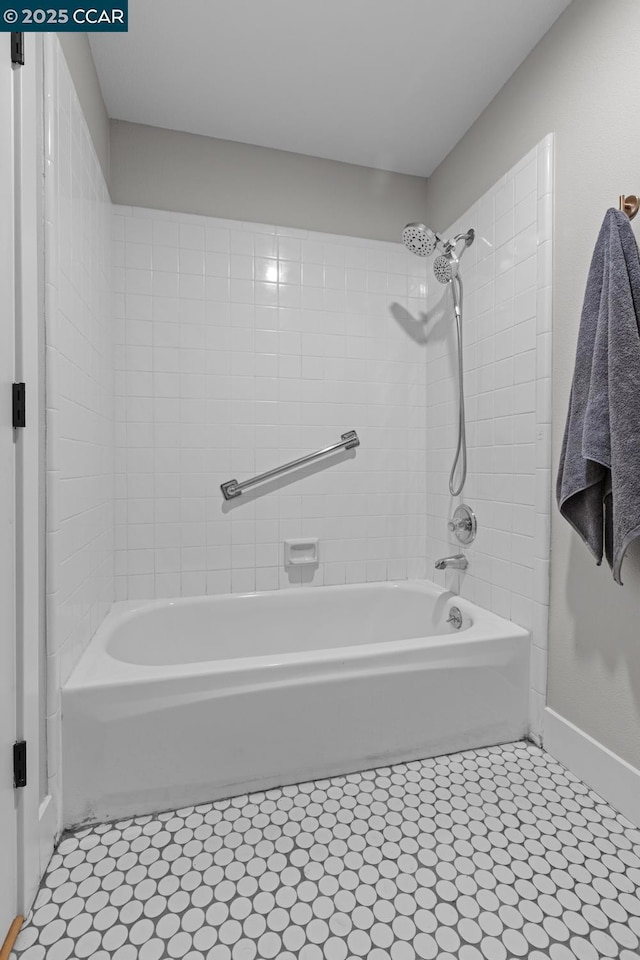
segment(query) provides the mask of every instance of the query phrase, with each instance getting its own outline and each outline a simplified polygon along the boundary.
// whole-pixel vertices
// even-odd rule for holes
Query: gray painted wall
[[[148,126],[111,120],[111,192],[114,203],[301,228],[385,240],[398,240],[406,221],[423,219],[426,207],[426,179],[287,152]]]
[[[108,186],[110,175],[110,138],[109,121],[87,34],[60,32],[58,36],[99,160]]]
[[[606,209],[617,204],[619,193],[640,193],[640,127],[637,123],[640,85],[640,7],[637,0],[575,0],[428,181],[428,220],[434,228],[445,228],[547,132],[556,133],[556,182],[554,292],[554,479],[565,422],[583,294],[593,246]],[[624,588],[614,585],[607,564],[599,568],[553,505],[552,514],[552,569],[549,676],[549,706],[634,765],[640,768],[640,548],[635,544],[623,567]]]
[[[406,221],[424,219],[426,204],[426,179],[245,144],[108,119],[87,34],[59,33],[59,38],[97,153],[114,202],[247,221],[269,223],[370,238],[397,240]]]

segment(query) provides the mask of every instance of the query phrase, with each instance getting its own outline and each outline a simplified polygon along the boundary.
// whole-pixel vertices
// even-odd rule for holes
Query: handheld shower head
[[[472,229],[463,234],[459,234],[447,241],[443,241],[444,249],[444,253],[437,257],[434,262],[434,273],[436,278],[440,283],[445,284],[450,283],[459,276],[460,259],[467,247],[474,243],[475,235],[475,231]],[[458,246],[463,240],[464,244],[459,255],[456,251]]]
[[[407,224],[404,229],[402,235],[402,241],[406,248],[416,255],[422,257],[427,257],[431,255],[435,249],[439,239],[436,234],[423,224],[417,222]]]
[[[434,273],[436,278],[440,283],[445,284],[449,283],[458,276],[459,264],[459,260],[451,250],[447,253],[439,256],[434,260]]]

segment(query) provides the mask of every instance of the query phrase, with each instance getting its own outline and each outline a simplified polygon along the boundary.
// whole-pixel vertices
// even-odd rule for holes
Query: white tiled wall
[[[114,485],[113,334],[110,251],[111,204],[104,178],[59,44],[54,35],[45,36],[45,229],[46,233],[45,304],[47,455],[47,669],[48,685],[47,724],[50,791],[55,797],[59,788],[60,685],[66,679],[110,606],[114,595]]]
[[[139,209],[115,207],[113,253],[116,302],[116,416],[117,420],[116,565],[118,599],[277,588],[302,582],[282,566],[285,537],[320,537],[321,564],[307,575],[314,584],[425,576],[447,581],[433,569],[434,559],[455,549],[445,526],[453,507],[446,487],[456,434],[455,346],[449,290],[431,280],[432,262],[412,257],[399,245]],[[545,139],[450,229],[477,228],[477,241],[465,254],[465,353],[470,473],[464,497],[478,512],[480,531],[466,576],[446,575],[461,594],[533,630],[532,721],[536,732],[545,694],[550,476],[552,138]],[[243,479],[332,442],[353,427],[363,443],[356,453],[297,478],[277,481],[226,505],[219,491],[221,481]]]
[[[301,580],[323,585],[424,575],[425,495],[425,346],[417,318],[425,303],[425,263],[408,254],[401,245],[142,209],[115,208],[113,255],[116,297],[117,517],[117,596],[121,599],[269,589],[301,583],[300,570],[291,575],[283,567],[284,538],[319,537],[321,563]],[[362,445],[353,453],[271,483],[225,504],[219,484],[233,478],[241,480],[335,442],[345,430],[357,429]]]
[[[435,574],[436,581],[452,585],[468,598],[533,631],[531,712],[533,733],[539,733],[546,692],[547,631],[550,528],[551,297],[553,185],[553,137],[549,135],[447,231],[445,235],[476,228],[476,242],[465,252],[461,265],[465,288],[464,325],[469,458],[469,477],[462,497],[453,499],[448,494],[448,477],[456,443],[457,396],[455,327],[450,322],[451,290],[429,282],[429,325],[427,371],[428,568],[432,571],[435,558],[456,552],[460,545],[448,532],[447,521],[459,500],[470,504],[478,516],[478,539],[468,550],[470,565],[467,574]]]

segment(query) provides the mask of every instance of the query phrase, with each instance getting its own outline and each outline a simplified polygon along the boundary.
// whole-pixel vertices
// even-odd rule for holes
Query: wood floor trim
[[[13,948],[21,928],[24,922],[24,916],[20,915],[13,920],[3,944],[0,950],[0,960],[8,960]]]

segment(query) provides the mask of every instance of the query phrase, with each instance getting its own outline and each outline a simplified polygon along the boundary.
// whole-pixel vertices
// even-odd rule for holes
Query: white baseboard
[[[603,798],[608,803],[636,825],[640,827],[640,771],[548,707],[544,710],[544,722],[543,745],[545,750],[559,761]]]

